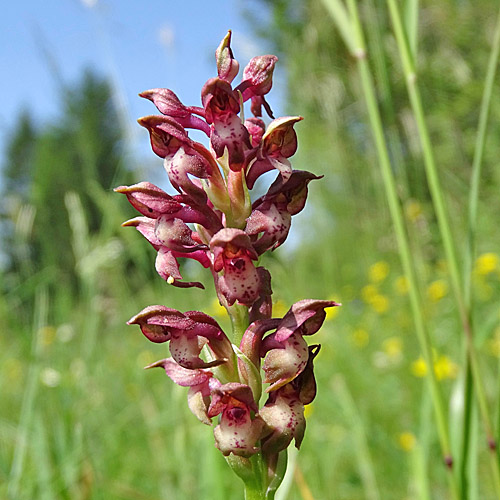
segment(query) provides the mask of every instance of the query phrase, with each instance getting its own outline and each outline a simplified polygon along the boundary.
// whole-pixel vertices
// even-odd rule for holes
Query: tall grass
[[[466,412],[470,412],[471,382],[477,395],[478,404],[485,429],[487,447],[489,454],[493,486],[497,497],[500,497],[500,467],[496,443],[484,381],[476,350],[471,320],[470,301],[464,302],[465,294],[456,245],[454,241],[445,201],[419,88],[417,67],[416,30],[418,23],[418,10],[416,2],[407,2],[405,25],[397,3],[393,0],[388,0],[387,4],[394,30],[394,35],[401,59],[410,102],[423,152],[423,161],[443,246],[457,309],[463,329],[461,339],[467,350],[465,369],[466,382],[463,387]],[[347,0],[347,7],[339,0],[324,0],[352,55],[358,62],[360,78],[386,190],[386,195],[398,241],[399,253],[406,276],[409,281],[410,295],[416,330],[426,364],[431,367],[433,363],[433,338],[428,334],[425,322],[423,304],[420,297],[415,265],[410,248],[390,159],[389,148],[384,136],[384,127],[378,107],[374,80],[367,59],[370,53],[364,41],[362,22],[355,0]],[[431,371],[428,378],[435,412],[435,419],[445,464],[449,472],[448,477],[451,498],[467,498],[469,493],[464,465],[468,461],[468,454],[478,454],[477,449],[472,449],[468,442],[472,421],[467,413],[463,419],[462,451],[453,459],[450,441],[450,435],[443,398],[435,374]],[[487,121],[487,113],[490,105],[492,81],[498,61],[500,37],[495,36],[486,82],[479,127],[470,196],[469,239],[469,255],[465,272],[470,273],[474,242],[479,175]],[[470,285],[469,275],[466,283]]]

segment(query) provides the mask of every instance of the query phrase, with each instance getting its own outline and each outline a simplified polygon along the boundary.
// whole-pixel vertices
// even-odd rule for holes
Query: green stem
[[[246,306],[235,303],[234,305],[227,308],[231,320],[232,330],[232,343],[239,347],[242,337],[249,325],[248,307]]]
[[[469,194],[468,227],[468,243],[464,260],[464,300],[470,312],[470,321],[473,322],[474,318],[472,314],[473,309],[472,288],[471,280],[472,274],[472,265],[476,250],[476,231],[479,189],[482,167],[482,161],[486,138],[486,134],[494,82],[500,54],[500,9],[497,18],[496,27],[486,75],[480,110],[479,121],[472,167],[471,186]],[[462,442],[462,467],[465,472],[467,465],[467,437],[465,428]],[[466,409],[471,408],[472,389],[465,386],[464,403]],[[467,371],[470,372],[470,366],[467,362]],[[498,428],[495,436],[498,441]]]
[[[262,490],[254,488],[253,485],[245,484],[244,491],[244,499],[247,500],[266,500],[266,494]]]
[[[387,0],[389,8],[406,80],[407,89],[419,133],[424,159],[424,163],[429,186],[436,214],[451,277],[452,287],[462,320],[464,324],[468,322],[466,315],[456,251],[451,232],[448,216],[438,175],[429,134],[424,115],[421,98],[417,82],[417,78],[414,61],[409,49],[408,44],[396,2],[392,0]]]
[[[489,453],[494,483],[497,494],[500,499],[500,471],[491,419],[481,372],[473,339],[473,334],[469,308],[464,299],[463,287],[461,283],[456,249],[451,233],[451,229],[439,179],[429,132],[424,115],[421,97],[417,83],[417,77],[414,59],[411,55],[398,7],[395,0],[387,0],[393,26],[406,80],[408,94],[417,126],[423,152],[425,169],[447,261],[450,273],[452,286],[460,317],[465,334],[465,339],[479,406],[488,441],[488,447],[493,452]]]
[[[464,352],[465,365],[464,372],[464,383],[463,396],[464,400],[463,407],[463,411],[460,447],[458,459],[458,466],[459,476],[461,483],[461,487],[462,499],[466,500],[469,489],[469,458],[472,434],[473,394],[473,386],[472,373],[468,353]]]
[[[428,380],[434,408],[441,447],[448,472],[448,478],[453,499],[459,498],[457,482],[451,467],[452,463],[448,427],[443,397],[434,372],[433,365],[432,343],[423,318],[423,308],[417,282],[415,267],[411,253],[394,177],[391,166],[381,118],[377,103],[374,84],[366,57],[366,49],[359,14],[355,0],[348,0],[348,4],[356,43],[356,47],[353,54],[357,61],[370,122],[380,165],[391,216],[394,226],[403,268],[409,283],[409,294],[416,330],[423,356],[429,368]]]
[[[499,10],[496,26],[492,49],[490,55],[481,104],[477,136],[476,141],[472,168],[471,185],[469,196],[469,226],[468,251],[465,257],[465,300],[469,308],[472,304],[471,279],[472,263],[475,251],[477,212],[479,193],[479,185],[481,176],[483,155],[492,94],[500,53],[500,12]]]
[[[266,489],[267,491],[267,466],[261,453],[258,453],[249,458],[249,460],[252,466],[253,476],[251,480],[245,481],[245,500],[267,500]]]

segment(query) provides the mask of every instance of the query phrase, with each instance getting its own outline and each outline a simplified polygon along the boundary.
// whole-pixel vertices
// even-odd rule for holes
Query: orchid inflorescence
[[[170,89],[152,89],[139,95],[153,102],[161,114],[141,118],[138,123],[148,130],[153,151],[162,158],[170,181],[178,194],[172,196],[147,181],[117,188],[142,215],[123,224],[135,227],[157,251],[156,270],[167,283],[180,288],[203,287],[200,282],[184,281],[179,270],[178,258],[192,258],[211,271],[218,299],[231,318],[233,332],[230,340],[214,318],[200,311],[183,312],[160,305],[149,306],[129,320],[128,324],[137,324],[148,339],[156,343],[168,342],[171,356],[148,367],[161,367],[175,383],[188,388],[188,405],[196,417],[205,424],[212,425],[212,418],[219,417],[214,430],[215,444],[245,483],[247,494],[251,490],[262,492],[254,498],[272,498],[286,467],[286,450],[293,439],[300,448],[305,429],[304,406],[312,402],[317,392],[312,363],[321,346],[307,344],[303,337],[316,333],[325,321],[325,308],[341,305],[331,300],[302,300],[292,305],[283,318],[272,317],[271,278],[269,271],[257,264],[261,255],[278,247],[286,240],[293,216],[305,207],[309,182],[321,178],[309,172],[292,169],[289,159],[297,150],[297,137],[293,126],[303,117],[291,116],[275,119],[265,97],[270,90],[277,57],[268,55],[253,58],[244,69],[241,83],[233,88],[232,82],[240,70],[230,47],[230,31],[216,50],[218,76],[207,81],[201,92],[202,107],[185,106]],[[252,202],[250,192],[261,175],[275,169],[278,175],[265,194]],[[209,139],[209,148],[189,138],[186,128],[202,131]],[[243,104],[250,100],[253,118],[243,119]],[[261,117],[263,108],[272,120],[267,126]],[[261,407],[263,382],[267,399]]]

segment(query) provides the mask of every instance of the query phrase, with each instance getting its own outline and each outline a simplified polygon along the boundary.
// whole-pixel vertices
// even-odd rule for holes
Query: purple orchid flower
[[[219,290],[231,306],[237,301],[242,304],[250,306],[259,298],[261,287],[261,280],[257,269],[252,261],[257,259],[257,255],[252,245],[249,237],[244,231],[234,228],[224,228],[214,235],[210,242],[210,249],[213,254],[213,267],[215,272],[223,271],[223,275],[218,277],[217,284]]]
[[[173,358],[178,364],[187,369],[215,367],[226,362],[232,357],[231,344],[218,324],[213,318],[199,311],[189,311],[185,313],[159,305],[147,307],[135,316],[129,320],[127,324],[138,324],[143,334],[152,342],[159,343],[170,342],[170,351]],[[215,359],[211,361],[203,361],[199,356],[204,342],[207,344]]]
[[[293,172],[288,158],[295,154],[297,147],[297,137],[294,128],[295,123],[300,122],[303,118],[299,116],[292,116],[290,117],[283,117],[272,121],[263,135],[259,147],[255,149],[247,159],[247,163],[249,166],[246,176],[248,188],[252,189],[257,178],[264,173],[277,168],[285,182]]]
[[[294,170],[286,182],[280,175],[271,186],[268,193],[254,202],[251,215],[247,220],[246,233],[252,236],[253,246],[259,255],[268,250],[273,250],[282,244],[287,238],[291,225],[291,217],[302,210],[306,201],[308,190],[307,186],[311,180],[320,178],[308,172]]]
[[[220,215],[211,207],[205,203],[204,205],[198,205],[189,197],[185,195],[181,195],[171,196],[153,184],[148,182],[142,182],[131,186],[121,186],[113,190],[126,195],[128,200],[135,209],[145,216],[154,219],[164,216],[173,216],[181,220],[186,223],[194,223],[203,226],[212,235],[223,227]]]
[[[198,117],[200,116],[204,118],[204,110],[200,107],[187,107],[183,105],[175,93],[169,89],[156,88],[142,92],[138,95],[153,102],[157,108],[162,114],[175,119],[179,125],[185,128],[191,128],[203,131],[208,136],[210,131],[208,125],[205,120]]]
[[[245,151],[251,149],[248,131],[239,117],[240,107],[238,96],[233,90],[228,82],[219,78],[212,78],[206,82],[202,90],[202,102],[204,107],[207,122],[211,125],[210,138],[210,142],[217,158],[223,157],[227,149],[229,166],[234,171],[240,170],[245,160]]]
[[[261,108],[264,107],[271,118],[274,118],[272,111],[264,96],[271,90],[272,84],[272,78],[276,62],[279,60],[275,55],[265,55],[252,58],[243,71],[243,80],[235,90],[241,92],[243,101],[251,100],[251,110],[254,116],[258,117],[262,116]]]
[[[207,268],[210,266],[210,260],[207,254],[206,245],[196,243],[191,237],[189,241],[195,243],[194,245],[183,245],[186,241],[185,236],[189,228],[181,226],[182,228],[181,232],[172,230],[168,236],[166,235],[168,227],[163,228],[163,240],[158,237],[156,231],[158,219],[152,219],[145,217],[137,217],[122,224],[124,227],[130,226],[135,227],[151,244],[157,251],[157,255],[155,263],[155,267],[159,275],[171,285],[182,288],[196,287],[201,288],[205,288],[200,282],[184,282],[180,273],[179,266],[177,258],[181,257],[194,259]],[[175,248],[171,249],[163,244],[167,239]],[[179,221],[177,231],[181,223]],[[190,235],[194,236],[193,231]]]
[[[248,131],[250,135],[251,139],[251,144],[253,148],[257,148],[261,142],[263,136],[265,132],[265,124],[263,120],[257,117],[252,117],[245,120],[244,124]]]
[[[168,116],[151,115],[138,120],[139,124],[146,128],[150,134],[150,139],[153,151],[164,160],[164,167],[174,188],[180,193],[185,193],[202,204],[206,202],[207,196],[203,188],[197,179],[210,179],[218,185],[222,182],[219,169],[210,152],[201,144],[191,140],[186,131],[178,121]]]
[[[261,367],[259,358],[264,358],[263,368],[265,375],[265,382],[271,385],[265,390],[272,393],[297,378],[306,368],[309,358],[308,346],[303,338],[304,335],[311,335],[317,332],[324,322],[326,315],[325,308],[339,306],[341,305],[334,301],[307,299],[294,303],[282,319],[275,318],[259,320],[251,324],[244,334],[240,345],[241,349],[257,368]],[[275,331],[264,337],[265,334],[271,330]]]
[[[308,360],[302,373],[291,382],[270,393],[269,398],[259,414],[265,423],[268,433],[263,440],[263,451],[267,453],[277,453],[287,448],[293,438],[296,448],[299,449],[304,436],[306,424],[304,413],[304,406],[311,403],[314,399],[316,394],[316,383],[313,370],[313,362],[320,349],[319,344],[308,347]]]
[[[317,332],[325,320],[325,308],[339,306],[338,302],[323,300],[302,300],[292,305],[283,318],[273,318],[271,276],[268,270],[257,266],[259,256],[282,245],[289,233],[292,217],[303,209],[307,199],[309,181],[321,178],[309,172],[293,170],[289,160],[297,151],[297,137],[294,127],[303,117],[292,116],[275,119],[265,97],[271,89],[276,56],[268,55],[252,58],[244,69],[241,83],[232,87],[240,67],[231,50],[231,32],[227,32],[216,51],[217,76],[206,81],[201,93],[201,106],[185,106],[171,89],[155,88],[139,95],[153,102],[161,115],[142,117],[138,122],[148,130],[153,151],[162,159],[171,184],[178,194],[172,196],[147,181],[117,188],[140,214],[123,225],[135,227],[157,251],[155,266],[160,276],[175,287],[204,287],[200,282],[183,281],[179,268],[178,258],[191,258],[212,272],[218,299],[230,315],[234,333],[230,341],[215,319],[199,311],[182,312],[160,305],[146,307],[127,323],[139,325],[143,334],[154,343],[168,343],[171,356],[146,367],[162,367],[173,382],[188,389],[188,405],[194,415],[205,424],[212,425],[212,418],[219,417],[214,429],[215,444],[251,490],[262,485],[262,492],[274,491],[281,480],[277,465],[283,463],[283,452],[293,440],[299,449],[305,430],[304,406],[312,402],[316,394],[313,361],[319,351],[320,345],[308,346],[305,337]],[[262,174],[277,169],[277,177],[263,196],[254,200],[250,192]],[[192,129],[202,131],[210,139],[208,148],[192,139],[187,132]],[[267,402],[259,409],[263,383],[267,385]],[[248,100],[253,117],[244,120],[243,106]],[[255,475],[256,462],[267,468],[267,475]],[[272,120],[267,127],[261,118],[263,106]],[[247,459],[260,453],[257,461]]]
[[[258,409],[249,386],[239,383],[227,383],[215,389],[212,394],[212,401],[208,411],[208,417],[214,417],[221,414],[220,422],[214,430],[214,435],[217,448],[226,456],[232,453],[239,456],[248,457],[258,452],[259,448],[255,446],[260,437],[264,423],[258,415],[252,417],[252,413],[256,413]]]
[[[187,398],[189,407],[192,413],[203,423],[207,425],[212,425],[211,419],[208,416],[207,410],[210,403],[210,393],[222,384],[213,376],[213,373],[206,369],[188,369],[181,366],[172,358],[167,358],[151,364],[145,367],[147,369],[155,367],[162,367],[170,379],[175,383],[183,387],[189,387]]]
[[[133,218],[122,225],[136,228],[151,244],[158,252],[156,260],[156,269],[160,276],[172,285],[179,287],[194,287],[204,288],[200,282],[183,282],[179,269],[177,258],[182,257],[197,260],[206,268],[210,267],[211,261],[207,254],[208,246],[204,243],[199,233],[190,229],[187,223],[196,223],[205,229],[205,236],[209,238],[222,227],[220,217],[209,206],[201,207],[190,198],[183,195],[172,197],[151,183],[140,183],[129,187],[125,186],[117,187],[115,191],[125,194],[132,205],[145,216]]]

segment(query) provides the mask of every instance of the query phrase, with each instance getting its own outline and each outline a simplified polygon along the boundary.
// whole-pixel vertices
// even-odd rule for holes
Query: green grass
[[[46,324],[47,310],[59,307],[47,302],[40,290],[32,329],[11,329],[1,340],[0,489],[0,497],[17,499],[136,499],[239,498],[241,487],[214,446],[210,428],[198,423],[185,404],[186,391],[172,384],[161,370],[143,371],[142,366],[168,355],[164,345],[150,344],[135,328],[124,325],[127,318],[148,303],[159,302],[187,309],[204,304],[210,308],[210,293],[172,290],[159,280],[140,290],[122,290],[122,296],[84,300],[56,316],[65,318],[64,324]],[[323,345],[316,363],[319,395],[308,411],[308,426],[305,440],[296,461],[314,498],[350,499],[373,498],[426,498],[410,493],[422,485],[418,475],[425,475],[433,498],[445,498],[444,468],[434,465],[440,461],[424,379],[415,375],[419,352],[413,336],[411,318],[397,263],[370,267],[376,260],[357,269],[361,279],[344,288],[325,284],[319,279],[308,287],[318,296],[333,294],[345,304],[313,340]],[[444,363],[440,385],[448,397],[460,381],[460,351],[449,328],[454,320],[453,302],[448,292],[442,299],[438,294],[425,312],[427,320],[436,332],[437,359],[444,354],[452,365]],[[480,332],[478,346],[483,358],[489,387],[494,387],[499,340],[492,342],[499,315],[495,302],[500,296],[499,268],[486,275],[477,275],[476,289],[489,298],[480,304],[482,316],[490,319],[485,330]],[[297,275],[294,286],[275,286],[275,295],[285,303],[294,300],[307,276],[308,259],[292,258]],[[286,499],[302,499],[298,486],[294,482]],[[291,257],[281,254],[283,261],[269,262],[282,279],[279,269]],[[489,498],[489,481],[481,480],[481,498]],[[108,269],[108,279],[118,279],[120,268]],[[447,283],[447,274],[441,270],[428,270]],[[486,449],[479,456],[481,467]],[[487,477],[487,470],[482,470],[479,477]]]
[[[351,59],[335,52],[336,69],[319,60],[320,78],[310,78],[300,91],[321,100],[320,113],[312,112],[298,128],[300,149],[293,165],[326,176],[310,185],[309,206],[294,220],[293,249],[281,248],[261,260],[272,272],[276,316],[301,298],[328,298],[342,302],[311,341],[323,345],[315,363],[318,397],[307,409],[307,431],[301,450],[290,454],[290,467],[278,500],[421,500],[454,498],[453,489],[457,484],[460,498],[496,499],[494,475],[498,455],[488,450],[484,420],[491,420],[490,436],[498,440],[500,429],[500,266],[498,220],[497,140],[486,141],[488,111],[500,114],[492,92],[500,36],[496,36],[488,67],[462,92],[461,109],[479,109],[483,97],[475,153],[476,121],[465,112],[469,126],[460,132],[451,108],[438,101],[423,114],[407,98],[397,47],[410,66],[418,53],[430,78],[407,91],[425,91],[424,102],[439,79],[430,69],[440,60],[419,37],[419,1],[407,1],[401,17],[408,42],[394,36],[389,13],[376,19],[382,8],[367,0],[358,20],[355,1],[324,0],[330,11],[313,2],[310,10],[322,19],[310,23],[304,43],[308,54],[315,53],[314,40],[323,40],[323,25],[334,31],[336,17]],[[186,389],[175,386],[161,370],[142,370],[148,364],[169,355],[166,345],[149,343],[127,320],[147,305],[162,304],[182,310],[199,309],[215,316],[228,332],[230,323],[214,305],[211,277],[188,262],[182,269],[187,278],[205,281],[207,291],[173,289],[153,274],[154,252],[136,231],[118,228],[125,201],[105,191],[96,195],[102,211],[102,231],[90,234],[80,197],[67,192],[62,209],[68,212],[73,242],[60,252],[73,252],[77,292],[59,287],[49,269],[34,269],[34,263],[25,259],[16,284],[0,300],[0,498],[11,500],[241,499],[242,485],[213,444],[212,429],[199,423],[186,406]],[[481,380],[468,378],[468,366],[464,356],[463,306],[474,322],[473,349]],[[424,165],[430,154],[438,159],[437,185],[428,190]],[[458,458],[450,475],[443,463],[443,450]],[[19,224],[32,227],[34,214],[26,206]],[[431,371],[442,402],[437,404],[428,385]],[[455,168],[455,132],[464,144]],[[367,60],[359,49],[365,29]],[[419,321],[428,335],[427,341],[417,335]],[[438,140],[419,142],[431,130]],[[478,386],[483,393],[480,408],[475,398]],[[450,91],[447,80],[440,95]],[[17,233],[29,239],[29,229]],[[351,101],[339,110],[343,98]],[[473,170],[473,190],[468,189]]]

